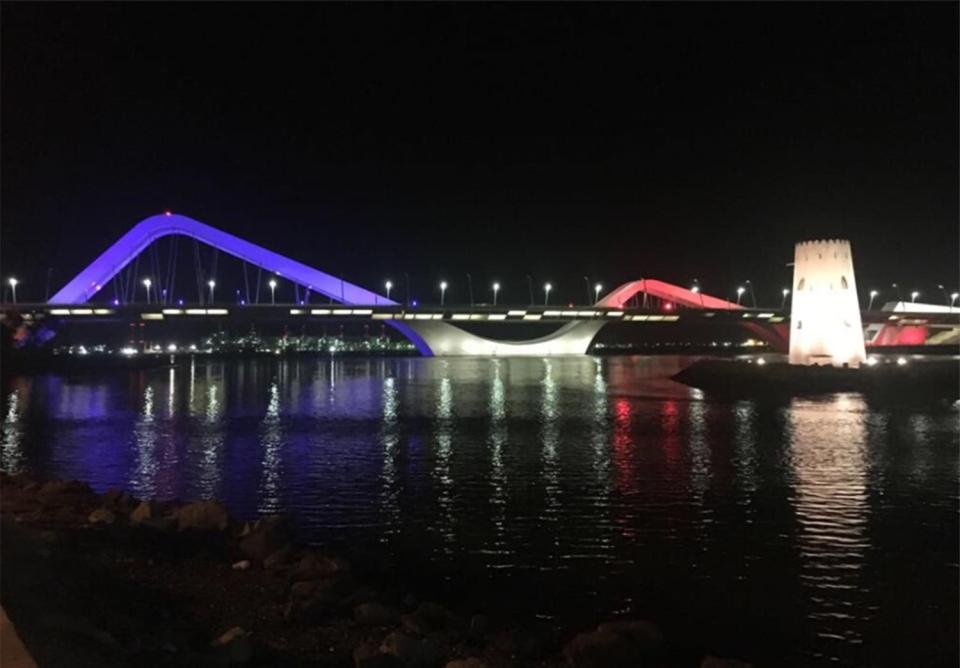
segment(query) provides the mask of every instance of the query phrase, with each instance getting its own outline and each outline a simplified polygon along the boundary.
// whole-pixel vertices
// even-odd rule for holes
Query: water
[[[466,599],[499,615],[516,614],[578,629],[618,615],[649,617],[721,654],[739,656],[766,665],[956,665],[958,656],[958,408],[953,402],[875,403],[855,393],[803,399],[717,401],[667,379],[688,360],[666,357],[583,359],[196,360],[173,369],[79,377],[48,375],[4,380],[1,468],[87,481],[100,491],[119,486],[141,497],[221,498],[239,518],[274,512],[292,513],[311,542],[389,558],[401,572],[435,583],[453,600]]]

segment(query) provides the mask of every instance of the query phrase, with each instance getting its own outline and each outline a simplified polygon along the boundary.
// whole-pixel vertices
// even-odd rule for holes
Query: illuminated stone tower
[[[808,365],[859,366],[866,358],[863,332],[852,258],[851,243],[845,240],[819,240],[796,243],[795,250],[789,360],[791,364]]]

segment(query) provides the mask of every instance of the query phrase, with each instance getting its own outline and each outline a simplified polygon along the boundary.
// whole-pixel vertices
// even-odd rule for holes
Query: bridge
[[[403,304],[193,219],[168,212],[142,220],[92,262],[44,304],[20,305],[17,310],[33,323],[50,317],[74,320],[136,319],[140,320],[278,318],[309,320],[379,320],[406,336],[423,355],[491,355],[496,356],[585,354],[601,329],[610,322],[664,323],[683,321],[735,322],[780,352],[788,349],[790,337],[790,315],[779,310],[749,309],[732,302],[655,279],[641,279],[623,284],[592,304],[567,308],[544,306],[419,307]],[[202,280],[198,273],[198,303],[185,305],[172,299],[172,291],[158,291],[152,304],[132,303],[137,280],[134,262],[156,241],[171,236],[189,237],[243,261],[247,299],[238,304],[205,304]],[[869,311],[861,313],[863,322],[877,324],[873,338],[880,345],[897,345],[906,322],[913,344],[921,331],[943,319],[943,314],[878,315]],[[296,304],[264,305],[249,296],[247,265],[257,270],[256,296],[260,296],[262,272],[285,279],[299,288]],[[525,339],[500,339],[476,333],[479,323],[510,325],[553,325],[551,332]],[[93,303],[112,282],[128,298],[105,304]],[[154,257],[158,285],[171,285],[176,256],[172,256],[165,275]],[[310,303],[311,292],[326,297],[330,304]]]

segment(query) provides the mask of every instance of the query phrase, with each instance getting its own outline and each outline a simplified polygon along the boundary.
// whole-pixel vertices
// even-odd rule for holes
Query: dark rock
[[[180,530],[191,529],[206,531],[222,530],[226,529],[229,523],[229,517],[224,507],[216,501],[210,500],[202,500],[187,504],[179,508],[176,514],[177,525]]]
[[[109,509],[103,508],[98,508],[91,512],[88,517],[88,521],[92,524],[97,524],[101,523],[108,524],[113,524],[116,519],[115,513]]]
[[[266,569],[273,569],[289,563],[290,559],[293,554],[294,549],[292,544],[288,544],[275,551],[263,560],[263,567]]]
[[[436,633],[430,635],[421,642],[419,662],[426,666],[435,666],[441,664],[450,652],[450,644],[442,634]]]
[[[711,656],[707,656],[702,661],[699,668],[752,668],[752,664],[735,659],[722,658]]]
[[[602,631],[598,630],[579,634],[572,639],[564,648],[563,652],[568,664],[576,668],[614,668],[622,666],[640,666],[644,665],[645,653],[637,645],[624,636],[608,631]]]
[[[663,634],[657,625],[643,620],[619,620],[600,624],[596,629],[601,632],[609,632],[627,638],[643,650],[650,651],[659,647],[663,642]]]
[[[487,668],[487,664],[475,657],[471,657],[463,659],[457,659],[450,661],[445,664],[445,668]]]
[[[483,636],[489,625],[489,620],[485,615],[477,614],[471,617],[469,621],[469,635],[473,638],[479,638]]]
[[[313,579],[330,577],[345,572],[348,568],[346,562],[339,559],[330,558],[319,555],[313,552],[307,552],[295,566],[292,573],[293,579]]]
[[[356,606],[353,611],[354,618],[358,624],[369,626],[386,626],[394,623],[400,618],[397,610],[378,602],[368,602]]]
[[[42,495],[92,495],[93,493],[90,487],[86,484],[79,481],[48,481],[39,488]]]
[[[252,563],[248,560],[242,560],[232,564],[232,570],[240,570],[238,571],[248,570]]]
[[[353,652],[353,659],[355,668],[391,668],[397,666],[402,665],[393,655],[382,653],[377,643],[370,642],[366,642],[357,646]]]
[[[130,514],[129,520],[133,524],[139,524],[143,523],[147,520],[160,517],[162,513],[160,505],[154,501],[150,500],[143,500]]]
[[[403,631],[409,634],[417,636],[425,636],[433,630],[433,626],[415,612],[411,614],[404,614],[400,616],[401,627]]]
[[[231,664],[240,664],[247,663],[252,659],[253,649],[250,634],[239,627],[233,627],[210,643],[215,650],[216,657],[219,662]]]
[[[454,620],[454,616],[445,608],[437,603],[427,601],[420,604],[415,613],[423,620],[435,629],[441,629],[445,628]]]
[[[399,631],[393,631],[385,637],[380,646],[380,652],[391,655],[404,664],[416,664],[420,659],[420,642],[413,638]]]
[[[290,543],[293,537],[293,531],[288,521],[283,516],[268,516],[245,526],[239,545],[239,549],[244,556],[256,561],[262,561]]]
[[[300,581],[293,583],[290,589],[290,594],[293,599],[304,599],[313,596],[317,591],[320,585],[320,581],[316,580],[311,581]]]
[[[101,499],[103,507],[114,511],[126,514],[132,511],[137,505],[136,500],[126,492],[119,489],[111,489],[104,494]]]

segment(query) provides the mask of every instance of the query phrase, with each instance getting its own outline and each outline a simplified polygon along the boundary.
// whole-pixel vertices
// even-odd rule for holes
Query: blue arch
[[[396,305],[395,301],[247,241],[228,233],[185,216],[173,214],[160,214],[142,220],[79,273],[49,300],[49,304],[80,304],[86,302],[152,243],[165,236],[180,235],[191,237],[247,262],[342,303],[354,305]],[[390,325],[409,338],[423,355],[432,355],[431,350],[421,337],[402,322],[388,321]]]

